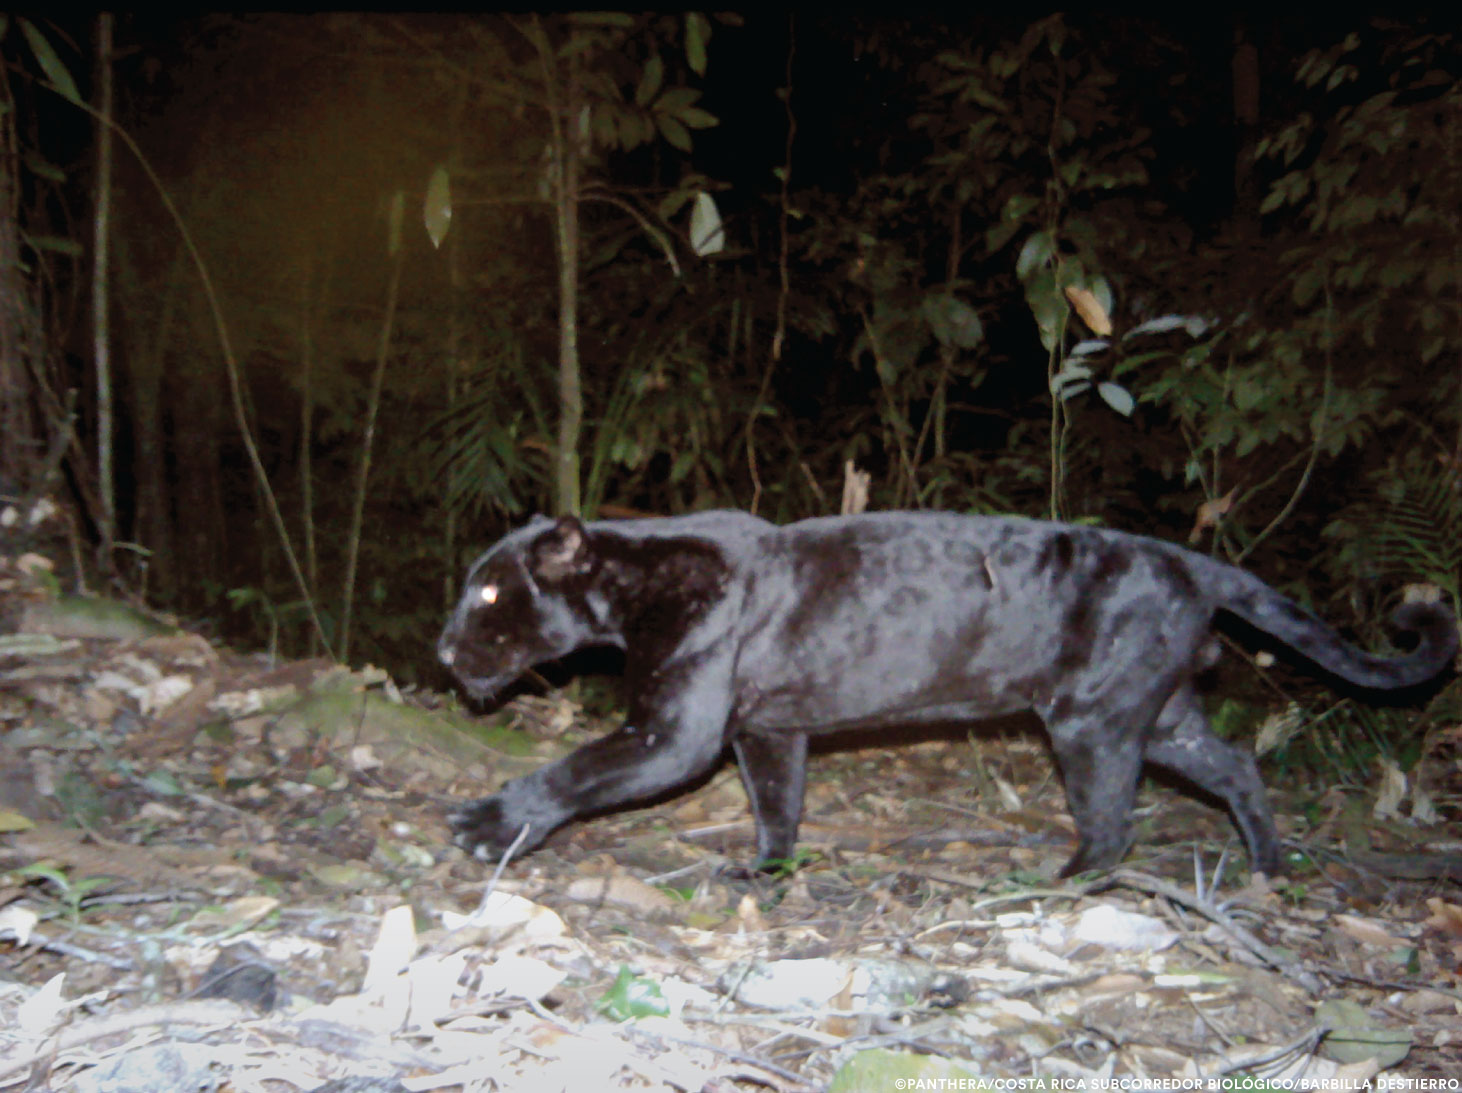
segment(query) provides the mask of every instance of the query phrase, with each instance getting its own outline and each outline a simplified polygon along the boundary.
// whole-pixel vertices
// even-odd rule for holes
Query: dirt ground
[[[815,757],[797,870],[782,879],[747,879],[753,831],[734,767],[665,802],[565,827],[542,849],[500,871],[448,846],[447,809],[603,730],[565,697],[527,699],[477,718],[450,696],[401,692],[382,672],[241,655],[117,605],[101,610],[57,597],[40,558],[0,557],[0,1090],[752,1090],[954,1088],[953,1079],[1026,1079],[1018,1088],[1093,1088],[1119,1078],[1127,1089],[1251,1088],[1303,1078],[1338,1088],[1382,1077],[1462,1076],[1462,831],[1407,816],[1376,819],[1372,795],[1271,787],[1294,862],[1285,882],[1251,882],[1227,818],[1167,786],[1143,786],[1136,844],[1121,871],[1091,883],[1052,880],[1072,848],[1072,827],[1044,740],[1023,723],[886,747],[861,740]],[[1440,817],[1458,816],[1462,768],[1455,732],[1414,772]]]

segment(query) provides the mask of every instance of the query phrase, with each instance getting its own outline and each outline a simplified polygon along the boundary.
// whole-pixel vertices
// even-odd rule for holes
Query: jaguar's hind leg
[[[1146,760],[1176,773],[1224,802],[1246,845],[1253,870],[1276,876],[1281,869],[1277,831],[1253,754],[1221,740],[1212,733],[1193,687],[1186,683],[1174,693],[1164,707],[1143,753]]]

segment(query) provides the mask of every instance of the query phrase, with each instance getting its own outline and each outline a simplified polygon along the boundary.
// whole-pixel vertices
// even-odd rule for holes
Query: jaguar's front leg
[[[526,851],[542,843],[557,828],[574,817],[651,797],[679,786],[710,769],[722,754],[729,703],[725,681],[686,679],[670,701],[633,709],[634,721],[527,775],[505,783],[496,794],[470,802],[448,816],[456,844],[484,860],[497,858],[528,828],[519,850]]]

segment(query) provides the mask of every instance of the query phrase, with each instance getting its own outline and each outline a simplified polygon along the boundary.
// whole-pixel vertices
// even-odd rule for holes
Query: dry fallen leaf
[[[1404,946],[1403,940],[1388,932],[1382,923],[1375,920],[1348,914],[1337,914],[1331,919],[1331,924],[1350,938],[1364,945],[1390,950]]]
[[[1462,906],[1445,902],[1436,896],[1426,901],[1430,914],[1423,924],[1424,928],[1432,929],[1455,938],[1462,938]]]

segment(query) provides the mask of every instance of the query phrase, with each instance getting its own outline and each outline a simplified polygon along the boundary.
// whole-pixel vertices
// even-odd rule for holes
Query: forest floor
[[[1135,846],[1121,870],[1091,883],[1052,881],[1074,842],[1063,793],[1042,736],[1019,723],[975,737],[928,737],[901,747],[846,746],[814,756],[798,869],[785,879],[751,882],[735,870],[752,856],[752,824],[734,767],[653,806],[571,825],[501,873],[449,846],[447,809],[603,730],[566,698],[527,699],[475,720],[450,696],[402,693],[380,672],[243,655],[125,610],[82,611],[36,574],[45,559],[0,556],[0,1089],[118,1091],[678,1090],[978,1088],[958,1079],[1004,1080],[999,1088],[1263,1088],[1307,1080],[1317,1089],[1462,1075],[1462,845],[1454,828],[1373,819],[1373,799],[1273,787],[1282,830],[1297,859],[1286,881],[1251,880],[1226,817],[1167,786],[1143,785]],[[1457,734],[1418,771],[1445,815],[1462,795]]]

